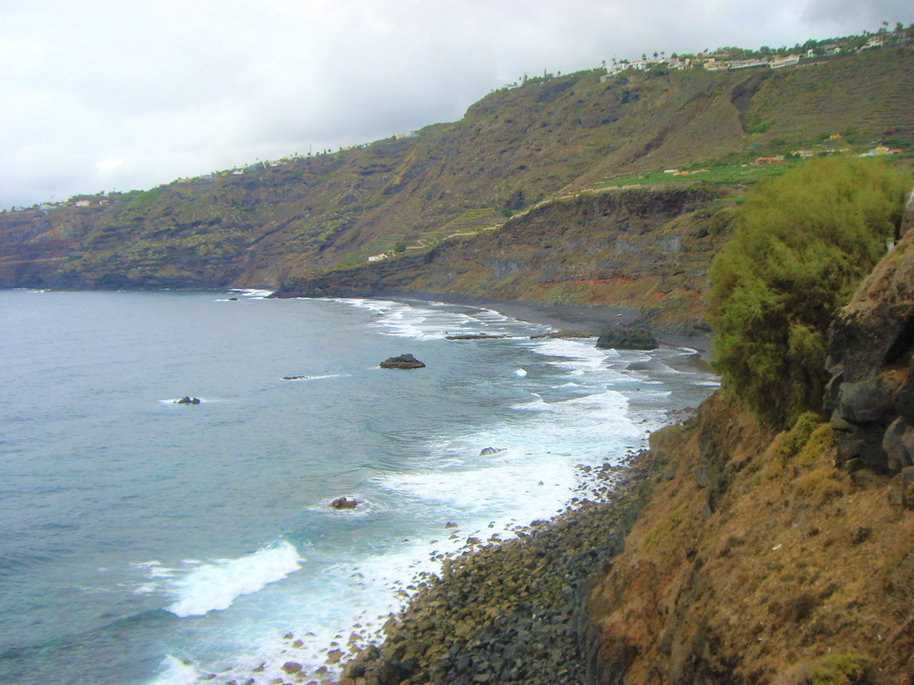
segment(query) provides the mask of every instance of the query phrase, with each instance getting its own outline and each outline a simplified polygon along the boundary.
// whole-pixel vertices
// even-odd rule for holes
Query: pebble
[[[399,685],[405,681],[431,685],[489,683],[504,685],[584,685],[588,679],[578,644],[584,621],[581,611],[588,587],[588,576],[605,566],[620,550],[632,522],[647,468],[633,458],[624,472],[627,486],[619,486],[622,470],[608,465],[590,471],[605,484],[599,489],[595,481],[587,485],[588,494],[549,522],[539,521],[517,531],[518,538],[482,545],[474,538],[471,549],[442,563],[442,577],[429,574],[402,612],[385,624],[386,639],[379,645],[371,644],[344,665],[340,685]]]

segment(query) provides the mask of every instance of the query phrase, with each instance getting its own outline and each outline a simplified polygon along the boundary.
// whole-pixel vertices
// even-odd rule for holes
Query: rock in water
[[[359,503],[356,499],[348,499],[344,496],[334,500],[331,502],[330,506],[335,509],[352,509],[356,508]]]
[[[417,359],[411,354],[403,354],[396,357],[389,358],[380,364],[380,367],[386,369],[409,369],[424,368],[425,364]]]
[[[646,319],[642,318],[630,324],[618,326],[612,325],[603,330],[596,343],[596,347],[602,349],[626,349],[649,350],[658,348],[658,344],[652,333],[650,326]]]
[[[505,450],[505,448],[500,448],[486,447],[480,452],[480,456],[487,456],[497,454]]]
[[[195,397],[193,398],[187,396],[175,401],[176,404],[187,405],[196,405],[200,404],[200,399]]]

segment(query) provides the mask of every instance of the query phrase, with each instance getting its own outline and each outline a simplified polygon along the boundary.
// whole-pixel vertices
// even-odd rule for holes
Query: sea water
[[[160,685],[203,682],[269,682],[287,661],[299,662],[310,675],[326,664],[328,650],[351,651],[378,637],[388,615],[402,606],[419,574],[437,572],[443,555],[459,551],[469,537],[510,536],[516,527],[557,514],[578,491],[580,466],[615,462],[645,446],[648,433],[667,421],[669,411],[697,405],[717,384],[715,377],[684,362],[694,351],[670,346],[649,353],[596,350],[592,340],[530,338],[550,330],[484,309],[421,301],[265,299],[265,293],[89,293],[0,291],[0,683],[60,682]],[[381,370],[379,361],[409,352],[428,365],[419,371]],[[329,503],[342,495],[359,501],[356,509],[334,510]],[[445,336],[474,333],[503,336],[493,340],[447,340]],[[176,404],[184,395],[201,399],[199,405]]]

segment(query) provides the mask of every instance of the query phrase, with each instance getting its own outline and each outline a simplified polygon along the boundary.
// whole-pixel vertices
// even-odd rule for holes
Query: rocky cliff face
[[[914,232],[884,258],[840,314],[831,329],[829,368],[833,375],[825,405],[832,419],[806,413],[789,432],[773,435],[717,394],[701,406],[695,420],[654,433],[648,458],[652,475],[649,498],[612,569],[601,577],[590,594],[588,609],[592,628],[586,636],[593,683],[695,683],[729,685],[745,683],[881,683],[914,684],[914,470],[911,466],[914,323]]]
[[[914,342],[914,232],[909,232],[860,287],[850,304],[842,310],[831,327],[828,366],[832,378],[827,390],[825,410],[839,436],[837,463],[852,471],[865,467],[882,472],[896,473],[914,465],[914,376],[911,359]]]
[[[688,323],[694,326],[702,321],[700,300],[706,288],[709,262],[728,236],[730,212],[720,207],[731,202],[726,193],[700,188],[654,188],[589,194],[545,204],[509,221],[503,228],[470,239],[447,241],[423,256],[399,258],[346,271],[287,281],[280,289],[279,296],[359,296],[411,291],[454,294],[501,299],[614,306],[655,311],[657,324]]]

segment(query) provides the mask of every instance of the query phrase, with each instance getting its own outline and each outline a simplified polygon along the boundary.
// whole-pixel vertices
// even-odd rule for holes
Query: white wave
[[[451,335],[470,335],[477,334],[498,335],[508,337],[520,335],[528,336],[533,329],[538,331],[543,327],[518,321],[494,310],[435,302],[417,301],[406,302],[357,298],[338,298],[336,301],[358,308],[369,310],[378,315],[373,324],[389,335],[425,341],[443,339]]]
[[[292,382],[299,382],[330,379],[335,378],[342,378],[349,377],[349,374],[328,374],[324,375],[310,376],[305,375],[299,376],[291,376],[283,377],[282,380]]]
[[[184,662],[170,655],[167,654],[161,665],[162,671],[154,680],[150,681],[149,685],[192,685],[197,682],[198,674],[197,670],[191,665]]]
[[[270,296],[274,292],[270,290],[258,289],[231,289],[231,292],[235,292],[238,293],[244,297],[251,299],[264,299]]]
[[[556,455],[539,455],[535,457],[525,455],[521,458],[510,458],[486,468],[403,474],[388,474],[378,479],[379,484],[386,489],[396,491],[402,496],[410,496],[456,512],[473,520],[472,525],[484,526],[490,519],[501,521],[511,517],[528,520],[553,514],[568,498],[568,494],[576,484],[577,475],[571,462]]]
[[[515,375],[522,378],[527,376],[527,372],[525,369],[521,368],[514,371]]]
[[[295,547],[286,540],[273,547],[262,549],[253,554],[234,559],[219,560],[198,566],[171,584],[171,590],[178,600],[165,609],[180,617],[203,615],[210,611],[227,609],[237,597],[257,592],[268,584],[278,581],[298,570],[302,561]]]
[[[149,577],[158,579],[165,578],[170,578],[174,575],[175,570],[166,567],[158,561],[150,561],[148,562],[141,562],[130,564],[133,566],[142,569]]]

